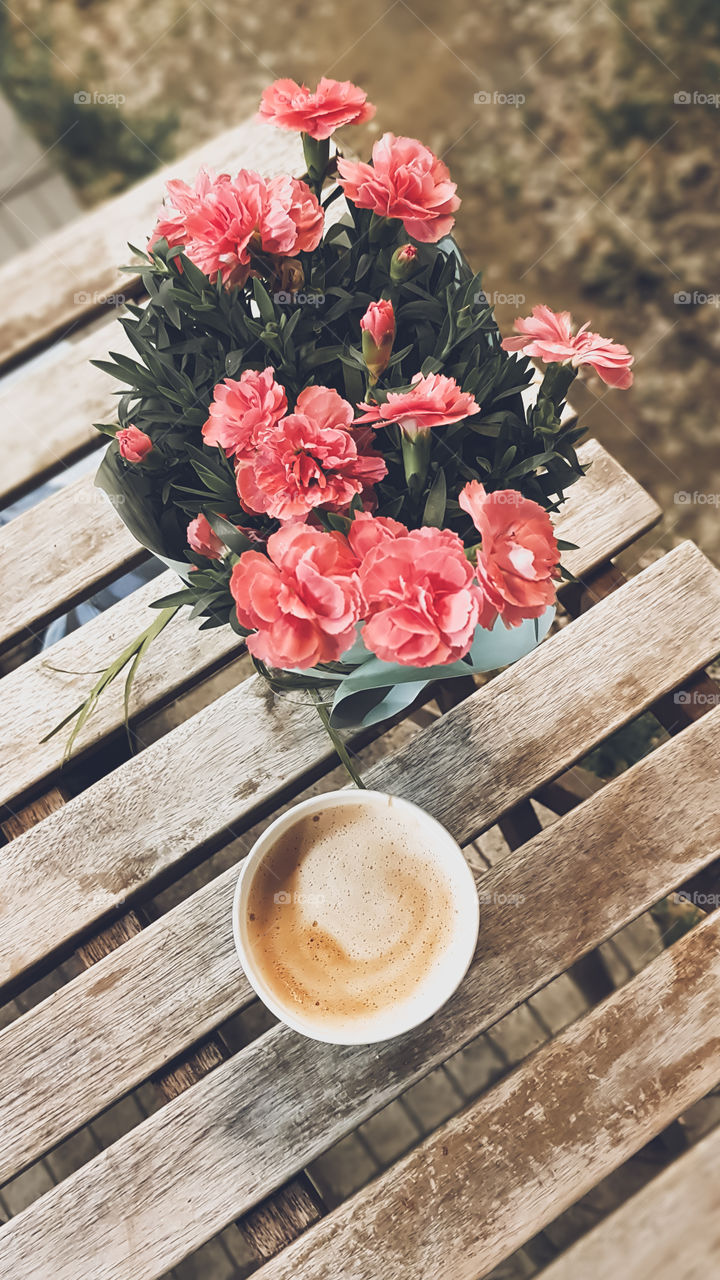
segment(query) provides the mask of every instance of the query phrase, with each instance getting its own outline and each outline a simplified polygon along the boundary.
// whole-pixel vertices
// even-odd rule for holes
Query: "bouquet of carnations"
[[[305,177],[199,173],[193,186],[173,180],[140,268],[148,302],[129,306],[121,322],[135,353],[98,363],[127,386],[119,401],[119,424],[99,428],[113,436],[97,478],[138,540],[179,572],[182,589],[158,602],[165,621],[187,604],[203,628],[229,625],[244,639],[258,669],[274,688],[309,688],[322,698],[334,727],[375,723],[411,704],[428,682],[502,667],[540,641],[552,619],[560,556],[550,517],[583,469],[574,450],[582,429],[563,421],[564,397],[580,366],[589,364],[610,386],[627,387],[632,381],[629,351],[541,305],[516,323],[517,335],[502,340],[478,275],[472,271],[451,235],[460,201],[446,165],[418,140],[386,133],[374,144],[369,164],[345,157],[329,143],[337,127],[369,120],[375,110],[355,85],[322,79],[315,92],[282,79],[263,94],[259,117],[275,126],[302,134]],[[535,375],[532,357],[548,365],[535,399],[523,395]]]

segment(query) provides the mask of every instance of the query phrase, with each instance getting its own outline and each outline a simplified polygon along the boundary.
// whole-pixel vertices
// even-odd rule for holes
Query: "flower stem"
[[[401,436],[402,452],[405,476],[411,495],[416,496],[422,492],[426,481],[431,451],[430,430],[416,430],[411,434],[401,429]]]
[[[578,374],[578,369],[569,364],[562,364],[554,362],[547,366],[541,386],[538,393],[538,398],[544,397],[550,400],[556,410],[559,410],[566,397],[570,386]]]
[[[345,744],[330,722],[330,716],[327,708],[322,700],[322,696],[318,690],[311,689],[310,691],[320,718],[342,764],[345,768],[355,786],[360,789],[366,789],[364,784],[353,764]]]

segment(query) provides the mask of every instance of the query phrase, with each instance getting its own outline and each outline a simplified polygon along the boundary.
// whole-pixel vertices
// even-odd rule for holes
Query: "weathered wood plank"
[[[0,763],[0,806],[10,803],[60,769],[69,728],[45,743],[40,740],[85,698],[98,676],[156,617],[150,603],[177,589],[178,578],[169,570],[0,680],[0,719],[7,748]],[[138,669],[133,688],[130,710],[133,718],[163,704],[243,650],[237,636],[227,627],[201,632],[196,621],[189,621],[189,610],[183,610],[154,642]],[[93,747],[123,727],[124,715],[122,675],[103,695],[78,740],[76,755]]]
[[[710,1134],[624,1204],[542,1271],[541,1280],[600,1280],[600,1276],[632,1276],[632,1280],[709,1280],[720,1273],[720,1128]]]
[[[150,1280],[250,1206],[297,1169],[566,967],[585,948],[595,945],[682,875],[688,863],[708,858],[720,838],[712,761],[720,729],[720,712],[715,712],[485,874],[479,948],[470,972],[451,1002],[422,1028],[385,1045],[342,1049],[311,1042],[279,1025],[103,1153],[0,1232],[0,1276],[22,1280],[51,1255],[56,1280],[73,1280],[93,1265],[94,1280]],[[454,1143],[442,1182],[441,1213],[419,1211],[394,1234],[389,1218],[382,1249],[423,1247],[438,1223],[448,1223],[448,1237],[434,1261],[448,1257],[448,1277],[466,1249],[468,1278],[510,1251],[710,1088],[720,1073],[720,917],[716,916],[545,1051],[438,1138],[432,1151]],[[373,1231],[357,1243],[352,1235],[358,1201],[373,1210],[415,1203],[415,1183],[423,1195],[441,1172],[422,1155],[413,1156],[412,1176],[387,1174],[381,1194],[369,1189],[289,1249],[264,1275],[337,1275],[339,1257],[356,1259],[373,1246]],[[374,1257],[368,1269],[353,1271],[353,1278],[440,1274],[425,1253],[415,1266],[391,1272]],[[486,1215],[464,1204],[465,1188],[486,1186],[494,1176]],[[193,1005],[202,966],[196,963],[185,1003]],[[142,998],[154,1009],[155,987],[143,973]],[[111,958],[93,970],[103,995]],[[664,806],[674,786],[687,798],[687,806]],[[120,959],[150,936],[151,929],[121,949]],[[480,1255],[472,1233],[488,1223]],[[217,926],[210,935],[219,951],[224,931]],[[165,956],[166,976],[175,963],[172,948]],[[56,1015],[52,1025],[63,1034],[65,1022]]]
[[[114,606],[109,612],[30,661],[0,683],[0,724],[10,725],[17,744],[0,769],[0,805],[34,786],[60,766],[64,739],[39,743],[47,731],[84,698],[92,682],[89,672],[101,669],[152,619],[145,605],[174,589],[175,577],[168,575]],[[593,464],[588,475],[571,490],[568,501],[557,523],[560,536],[578,544],[579,550],[565,555],[574,573],[580,576],[591,572],[598,560],[609,557],[650,526],[658,515],[655,503],[594,440],[581,449],[582,460]],[[232,650],[234,639],[220,630],[198,634],[194,624],[174,621],[153,647],[139,669],[133,703],[136,713],[168,698],[175,687],[189,683]],[[76,592],[85,584],[85,565],[75,567],[75,538],[84,546],[86,512],[97,513],[93,537],[113,541],[120,523],[88,479],[76,490],[81,501],[64,512],[61,535],[67,545],[64,553]],[[122,724],[122,702],[119,686],[107,692],[79,742],[81,749],[94,745]],[[39,541],[44,518],[42,506],[32,518],[23,516],[23,532],[30,525]],[[63,581],[53,583],[57,599],[63,600],[67,587]],[[26,581],[22,577],[11,589],[19,601]],[[22,531],[15,542],[24,544]]]
[[[245,1241],[255,1249],[259,1261],[272,1257],[321,1216],[325,1207],[306,1174],[301,1174],[237,1225]],[[164,1101],[177,1097],[231,1056],[222,1037],[215,1031],[192,1045],[191,1050],[176,1057],[155,1074],[153,1082]],[[148,923],[146,913],[131,911],[109,925],[77,950],[76,955],[86,967],[90,968],[138,935]],[[78,1043],[85,1039],[82,1031]]]
[[[3,850],[4,887],[0,905],[0,982],[16,976],[54,945],[67,941],[109,912],[124,905],[136,890],[189,855],[223,836],[237,835],[283,789],[301,785],[329,764],[333,748],[313,707],[279,701],[261,678],[253,676],[73,799],[61,812],[50,816],[33,850],[24,835]],[[10,902],[17,889],[39,908],[53,899],[47,872],[53,861],[58,868],[56,886],[67,904],[74,899],[73,924],[57,901],[56,929],[46,921],[39,931],[33,925],[12,936]],[[10,889],[13,863],[17,879]],[[45,887],[38,895],[39,874]]]
[[[114,511],[106,495],[94,486],[92,476],[86,476],[54,494],[0,528],[0,597],[4,601],[0,624],[0,652],[18,640],[33,634],[41,627],[108,583],[147,559],[148,553],[136,542]]]
[[[562,552],[562,562],[577,578],[582,578],[603,561],[616,554],[659,520],[662,512],[657,504],[596,440],[585,441],[577,453],[583,464],[591,464],[589,472],[568,491],[568,501],[554,518],[557,537],[578,544],[578,550]],[[611,528],[612,551],[608,551],[608,535]]]
[[[243,1238],[255,1251],[259,1262],[273,1256],[321,1217],[326,1210],[319,1194],[305,1173],[301,1173],[236,1224]],[[156,1074],[154,1082],[165,1101],[175,1097],[231,1056],[220,1036],[215,1032],[193,1045],[191,1051],[176,1058]],[[132,910],[77,949],[76,955],[88,969],[141,932],[148,920]],[[68,798],[56,788],[0,824],[5,835],[11,840],[65,804]],[[78,1035],[77,1044],[84,1043],[86,1027]],[[108,1105],[107,1091],[100,1105]],[[23,1088],[24,1101],[29,1101]]]
[[[72,800],[63,810],[10,845],[3,856],[4,883],[0,909],[0,982],[8,982],[118,907],[166,871],[232,829],[236,833],[284,787],[292,787],[328,762],[328,745],[313,709],[276,699],[256,677],[226,695]],[[423,732],[379,772],[386,789],[407,794],[448,825],[464,813],[463,841],[474,837],[489,807],[499,816],[699,667],[720,650],[720,574],[692,544],[683,544]],[[463,751],[472,763],[476,783],[468,799],[466,770],[447,771],[445,763]],[[128,851],[128,831],[139,848]]]
[[[24,351],[83,322],[86,317],[103,309],[109,296],[129,295],[137,290],[138,278],[120,273],[119,267],[130,260],[129,242],[142,247],[151,232],[168,178],[179,177],[192,182],[201,164],[216,170],[257,169],[268,175],[289,171],[300,173],[304,169],[298,137],[248,120],[181,157],[125,192],[65,226],[38,245],[15,257],[0,270],[0,295],[3,299],[3,312],[0,321],[0,362],[8,362]],[[28,278],[34,282],[31,290],[27,288]]]
[[[605,1275],[629,1276],[634,1280],[709,1280],[720,1273],[720,1129],[716,1129],[574,1245],[540,1274],[542,1280],[598,1280]]]
[[[268,1123],[261,1105],[273,1067],[274,1142],[263,1148],[268,1182],[258,1192],[261,1196],[303,1164],[302,1149],[282,1125],[297,1126],[301,1138],[327,1122],[325,1146],[385,1102],[667,893],[687,874],[711,861],[720,845],[714,762],[720,737],[719,708],[544,831],[482,877],[481,937],[474,965],[453,1002],[424,1029],[394,1045],[335,1056],[282,1028],[247,1050],[235,1062],[227,1089],[241,1092],[248,1114],[258,1107],[258,1125]],[[0,1073],[5,1083],[0,1105],[0,1129],[6,1137],[0,1155],[0,1180],[18,1170],[248,1002],[253,995],[237,963],[229,923],[237,868],[231,869],[0,1034]],[[252,1152],[255,1130],[251,1127],[237,1165],[259,1172],[260,1154]],[[71,1053],[75,1067],[58,1091],[54,1081]],[[465,817],[459,809],[450,828],[460,835]],[[483,826],[491,825],[496,816],[491,804],[483,814]],[[667,804],[674,792],[683,794],[683,806]],[[299,1079],[308,1096],[295,1096]]]
[[[89,363],[93,358],[106,359],[110,349],[132,355],[132,347],[117,320],[93,325],[77,340],[60,342],[5,384],[0,380],[0,455],[4,459],[0,477],[0,507],[103,442],[92,424],[99,421],[115,421],[118,383]]]
[[[475,1105],[445,1125],[433,1137],[258,1272],[259,1280],[286,1280],[301,1274],[305,1280],[334,1280],[342,1259],[352,1258],[352,1280],[404,1280],[409,1275],[432,1275],[435,1280],[476,1280],[584,1194],[702,1096],[720,1077],[720,916],[715,915],[666,952],[635,979],[537,1053]],[[581,1270],[573,1275],[602,1274]]]

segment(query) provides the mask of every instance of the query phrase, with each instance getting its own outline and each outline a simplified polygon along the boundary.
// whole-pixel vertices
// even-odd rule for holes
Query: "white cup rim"
[[[378,1043],[406,1033],[427,1020],[443,1006],[461,983],[474,956],[479,930],[479,901],[474,877],[461,848],[444,826],[413,802],[381,791],[346,788],[316,795],[300,802],[272,821],[257,839],[241,866],[233,899],[233,933],[236,949],[246,977],[250,985],[266,1006],[281,1022],[308,1038],[325,1043],[341,1045],[364,1045]],[[453,860],[453,872],[459,878],[466,877],[468,894],[462,896],[463,918],[461,924],[457,963],[444,983],[439,983],[424,1007],[391,1031],[381,1035],[368,1035],[361,1024],[354,1030],[325,1032],[310,1020],[299,1018],[277,1000],[260,973],[243,930],[244,910],[255,871],[279,836],[305,815],[318,809],[350,804],[375,804],[389,800],[394,804],[420,818],[424,825],[434,831],[445,857]]]

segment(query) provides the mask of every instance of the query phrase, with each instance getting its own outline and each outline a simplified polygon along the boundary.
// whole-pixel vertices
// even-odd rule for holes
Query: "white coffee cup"
[[[371,1044],[403,1034],[432,1016],[453,994],[468,969],[476,947],[479,927],[479,904],[474,878],[459,845],[442,825],[410,801],[380,792],[349,788],[313,797],[296,805],[272,822],[257,840],[243,864],[236,888],[233,907],[233,927],[235,944],[248,981],[262,1001],[278,1019],[305,1036],[322,1042],[340,1044]],[[433,957],[417,986],[400,1000],[347,1025],[327,1027],[279,998],[265,979],[248,930],[248,901],[255,874],[282,837],[287,836],[295,825],[317,814],[348,807],[358,809],[370,819],[374,813],[379,819],[392,808],[393,822],[407,820],[408,837],[420,828],[426,848],[432,849],[432,865],[451,895],[453,909],[450,935],[438,954]]]

